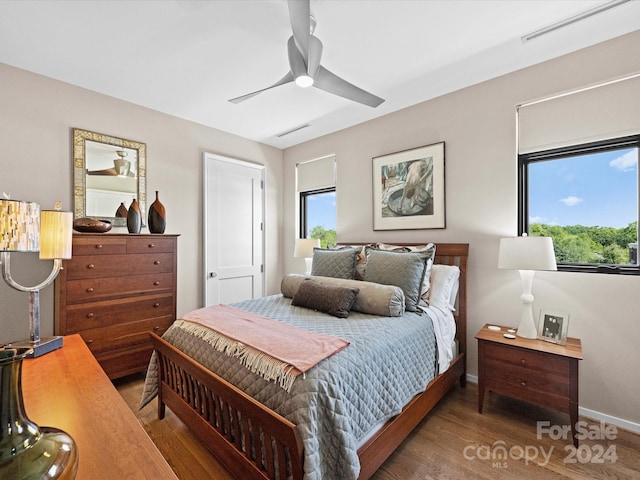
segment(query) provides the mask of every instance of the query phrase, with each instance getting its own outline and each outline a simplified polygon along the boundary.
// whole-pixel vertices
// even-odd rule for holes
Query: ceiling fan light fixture
[[[295,82],[299,87],[306,88],[313,86],[314,82],[314,80],[311,76],[305,75],[301,75],[297,77],[296,76]]]

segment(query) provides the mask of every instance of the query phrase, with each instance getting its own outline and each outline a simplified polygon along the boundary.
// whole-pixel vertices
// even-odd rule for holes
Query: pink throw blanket
[[[328,335],[314,332],[227,305],[217,305],[196,310],[184,315],[181,320],[207,328],[205,332],[186,327],[193,333],[205,339],[217,350],[231,356],[237,357],[252,371],[269,380],[277,380],[284,389],[289,391],[297,375],[305,372],[324,359],[344,349],[350,343],[342,339]]]

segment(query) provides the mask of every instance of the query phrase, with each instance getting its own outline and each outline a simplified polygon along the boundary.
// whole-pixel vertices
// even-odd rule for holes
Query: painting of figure
[[[444,228],[444,144],[438,144],[433,146],[423,147],[417,151],[411,151],[374,158],[374,229],[433,228]]]

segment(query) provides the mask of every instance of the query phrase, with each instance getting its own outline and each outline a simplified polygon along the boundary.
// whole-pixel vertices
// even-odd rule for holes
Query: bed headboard
[[[466,357],[467,319],[467,262],[468,258],[469,244],[465,243],[436,243],[436,254],[433,263],[458,266],[460,270],[460,274],[458,296],[456,302],[456,309],[454,313],[457,329],[457,336],[459,353],[464,353]],[[392,242],[386,242],[394,245],[409,246],[425,245],[425,242],[420,243]],[[338,242],[338,245],[365,245],[370,244],[373,242]]]

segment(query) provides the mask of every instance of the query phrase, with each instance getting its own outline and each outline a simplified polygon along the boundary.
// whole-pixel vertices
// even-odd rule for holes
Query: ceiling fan
[[[310,0],[288,0],[288,4],[293,35],[289,39],[287,43],[290,70],[284,77],[274,84],[263,89],[238,97],[228,100],[233,103],[239,103],[267,90],[286,84],[294,82],[301,87],[308,87],[313,86],[328,92],[342,97],[374,108],[380,105],[384,100],[352,84],[332,73],[320,64],[323,47],[322,43],[313,33],[316,23],[310,12]]]

